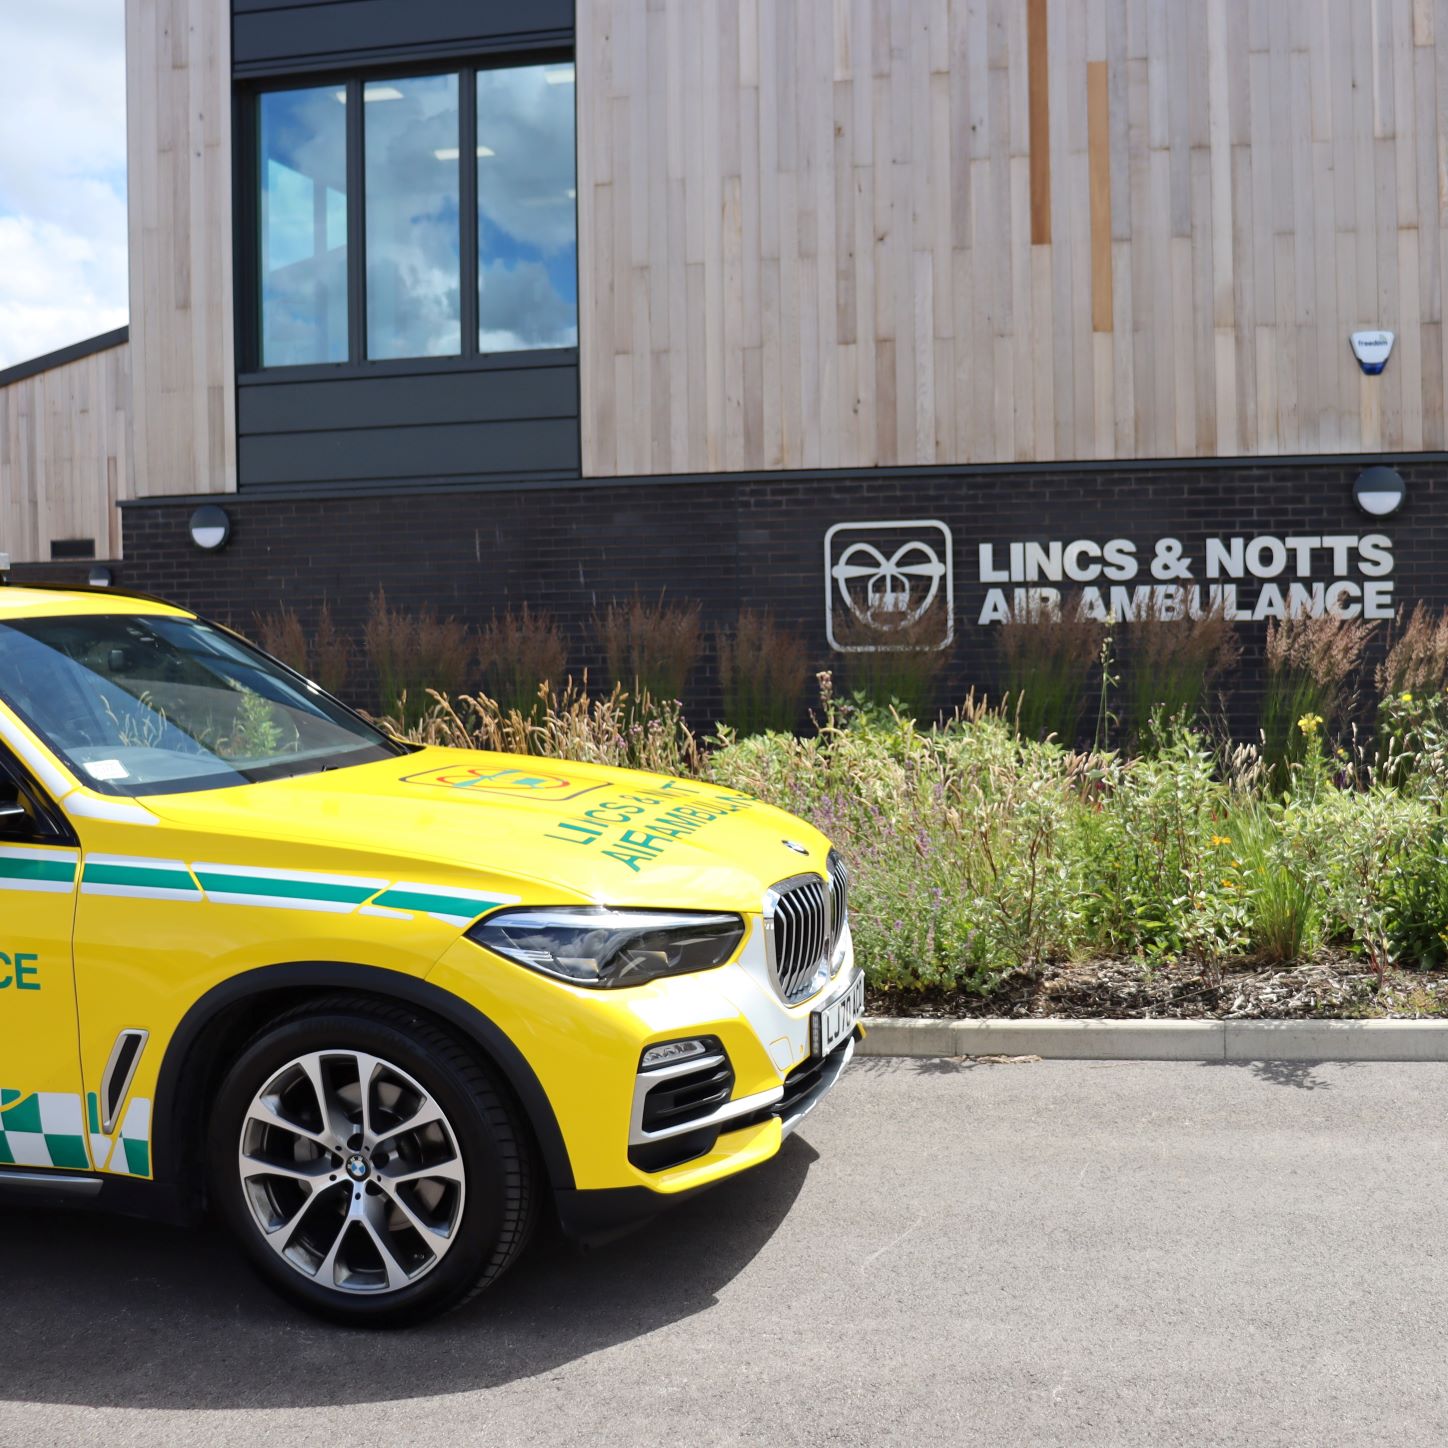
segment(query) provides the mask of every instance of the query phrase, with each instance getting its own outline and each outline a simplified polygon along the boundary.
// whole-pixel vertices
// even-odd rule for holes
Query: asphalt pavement
[[[319,1325],[272,1299],[219,1236],[79,1215],[0,1214],[0,1444],[281,1445],[850,1444],[1443,1444],[1448,1438],[1448,1171],[1444,1113],[1448,1065],[888,1061],[858,1061],[775,1163],[686,1205],[633,1239],[579,1257],[546,1237],[495,1291],[438,1324],[397,1334],[356,1333]]]

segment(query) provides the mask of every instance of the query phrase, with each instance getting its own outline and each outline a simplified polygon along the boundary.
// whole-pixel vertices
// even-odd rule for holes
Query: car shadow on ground
[[[0,1321],[5,1363],[0,1396],[12,1401],[149,1409],[288,1408],[379,1402],[487,1388],[538,1374],[706,1310],[770,1239],[798,1197],[817,1152],[796,1136],[774,1161],[675,1208],[621,1241],[580,1254],[543,1226],[526,1255],[494,1290],[438,1322],[399,1332],[349,1330],[313,1320],[274,1297],[216,1228],[188,1231],[80,1212],[1,1214],[4,1308]]]

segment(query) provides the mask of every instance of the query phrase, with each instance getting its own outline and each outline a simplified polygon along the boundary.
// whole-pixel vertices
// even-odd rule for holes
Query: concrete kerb
[[[944,1020],[912,1018],[866,1018],[867,1037],[859,1049],[861,1055],[883,1057],[1037,1056],[1047,1059],[1229,1061],[1448,1061],[1448,1022],[1413,1020],[1086,1020],[1012,1019]]]

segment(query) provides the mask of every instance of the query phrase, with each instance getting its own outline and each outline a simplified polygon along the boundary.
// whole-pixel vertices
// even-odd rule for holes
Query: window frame
[[[78,847],[79,841],[69,820],[4,741],[0,739],[0,790],[7,786],[15,791],[18,798],[28,802],[33,813],[29,832],[0,833],[0,844]]]
[[[386,377],[427,371],[470,372],[577,361],[578,347],[536,348],[506,352],[482,352],[479,346],[479,296],[477,146],[477,74],[489,71],[560,63],[577,67],[574,46],[550,46],[481,57],[406,61],[256,79],[237,87],[234,100],[233,250],[236,259],[235,308],[238,380],[273,381]],[[456,356],[372,359],[367,358],[366,311],[365,131],[362,92],[367,83],[453,74],[459,76],[460,353]],[[345,362],[262,365],[261,100],[262,94],[324,87],[346,89],[347,295],[348,356]],[[573,115],[575,175],[578,155],[577,83],[575,78]],[[575,255],[579,212],[575,185],[574,210]]]

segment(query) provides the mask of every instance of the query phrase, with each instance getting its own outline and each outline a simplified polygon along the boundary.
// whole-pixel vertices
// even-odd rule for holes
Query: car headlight
[[[617,910],[560,907],[501,911],[482,920],[466,933],[476,943],[522,965],[577,985],[598,988],[628,987],[664,976],[704,971],[728,962],[744,935],[744,922],[738,915],[644,910]]]

